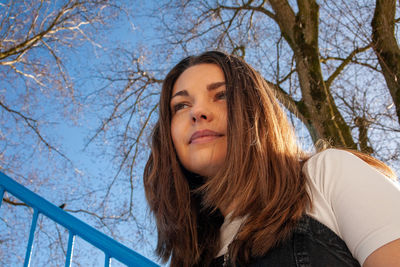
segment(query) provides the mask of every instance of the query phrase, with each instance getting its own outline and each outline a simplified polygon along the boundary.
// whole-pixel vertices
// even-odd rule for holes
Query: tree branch
[[[3,200],[4,202],[14,206],[22,206],[29,207],[26,203],[22,202],[18,202],[14,201],[7,197],[4,197]]]
[[[232,6],[218,5],[217,9],[218,8],[228,10],[232,10],[237,11],[244,10],[257,11],[262,13],[275,20],[275,14],[264,8],[263,6],[265,2],[264,0],[260,5],[256,6],[252,6],[251,3],[254,1],[250,1],[245,4],[241,6],[236,6],[238,7]]]
[[[280,103],[281,103],[292,113],[301,121],[306,125],[307,124],[307,120],[306,119],[303,115],[298,109],[299,101],[295,101],[292,97],[279,86],[267,80],[265,80],[265,81],[270,88],[274,91],[276,96]]]
[[[23,119],[26,124],[36,135],[39,139],[49,150],[53,150],[54,151],[69,162],[71,163],[71,160],[61,152],[53,146],[41,135],[40,130],[39,130],[37,125],[37,121],[31,118],[26,116],[20,112],[12,109],[8,107],[2,102],[0,100],[0,106],[8,112],[14,114]]]
[[[0,60],[2,60],[10,56],[21,53],[31,48],[38,42],[46,36],[46,34],[50,33],[54,33],[54,31],[52,32],[52,31],[56,26],[59,23],[64,20],[61,19],[63,15],[64,15],[75,8],[81,4],[78,2],[69,7],[64,6],[63,8],[57,15],[46,29],[31,37],[5,51],[1,52],[0,53]]]
[[[350,53],[336,69],[325,82],[326,86],[329,88],[334,80],[334,79],[338,77],[339,75],[348,64],[352,62],[352,60],[356,55],[365,51],[371,48],[371,44],[368,44],[367,46],[359,48],[357,48]]]

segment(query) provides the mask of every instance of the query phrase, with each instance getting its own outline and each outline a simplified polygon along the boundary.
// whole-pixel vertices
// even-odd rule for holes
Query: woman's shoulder
[[[332,214],[338,228],[332,227],[345,242],[354,256],[362,263],[377,248],[400,237],[400,213],[395,213],[398,209],[397,204],[400,200],[400,185],[386,176],[374,166],[348,151],[337,149],[328,149],[310,157],[306,162],[303,168],[303,172],[307,178],[313,201],[314,208],[320,211],[320,214]]]
[[[306,164],[325,163],[329,163],[340,162],[344,160],[355,161],[361,160],[358,157],[351,153],[345,150],[339,149],[330,148],[317,153],[311,156],[306,162]]]
[[[374,177],[380,177],[384,176],[393,180],[396,180],[395,173],[386,165],[382,162],[368,155],[356,151],[352,152],[341,149],[327,149],[313,155],[304,163],[303,172],[310,178],[317,176],[329,177],[333,176],[337,178],[344,177],[357,177],[362,178],[366,175]]]
[[[327,149],[323,151],[318,153],[317,153],[309,158],[304,164],[303,171],[308,178],[312,178],[314,180],[325,179],[331,177],[335,177],[342,176],[347,173],[351,175],[352,173],[362,171],[366,168],[368,169],[373,168],[358,157],[351,153],[347,151],[339,149]]]

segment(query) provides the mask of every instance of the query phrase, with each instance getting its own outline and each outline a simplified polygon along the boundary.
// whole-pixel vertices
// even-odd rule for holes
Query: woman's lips
[[[201,130],[197,131],[192,135],[190,139],[189,144],[197,143],[205,143],[213,140],[219,137],[223,136],[223,134],[211,130],[205,129],[207,130]]]

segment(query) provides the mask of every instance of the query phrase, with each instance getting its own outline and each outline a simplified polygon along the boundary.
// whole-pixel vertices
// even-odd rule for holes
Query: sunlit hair
[[[310,200],[306,190],[306,179],[301,170],[304,161],[308,158],[298,145],[292,128],[283,109],[279,105],[273,92],[268,86],[260,74],[240,58],[215,51],[210,51],[197,56],[186,57],[169,72],[164,81],[159,104],[159,117],[152,134],[151,152],[144,173],[144,184],[147,200],[156,220],[158,235],[157,253],[164,262],[171,260],[171,266],[207,266],[216,255],[220,248],[219,230],[224,218],[216,207],[228,207],[234,200],[236,204],[232,217],[247,216],[235,239],[229,247],[229,255],[232,262],[246,263],[253,257],[262,256],[272,247],[290,236],[291,232],[310,205]],[[174,84],[180,75],[188,68],[203,63],[215,64],[221,68],[225,77],[228,120],[227,133],[228,148],[224,165],[215,176],[205,179],[184,169],[180,163],[172,142],[170,101]]]

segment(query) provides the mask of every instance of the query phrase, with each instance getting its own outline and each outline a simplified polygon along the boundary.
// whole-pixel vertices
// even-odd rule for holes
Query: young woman
[[[213,51],[184,59],[173,68],[165,78],[161,94],[159,109],[159,119],[153,131],[151,153],[144,171],[144,182],[147,200],[156,219],[158,234],[157,252],[164,262],[170,261],[171,266],[388,266],[400,266],[400,187],[386,177],[395,175],[387,166],[375,159],[356,152],[349,153],[343,150],[329,149],[310,157],[299,148],[291,126],[272,92],[259,74],[241,59],[219,52]]]

